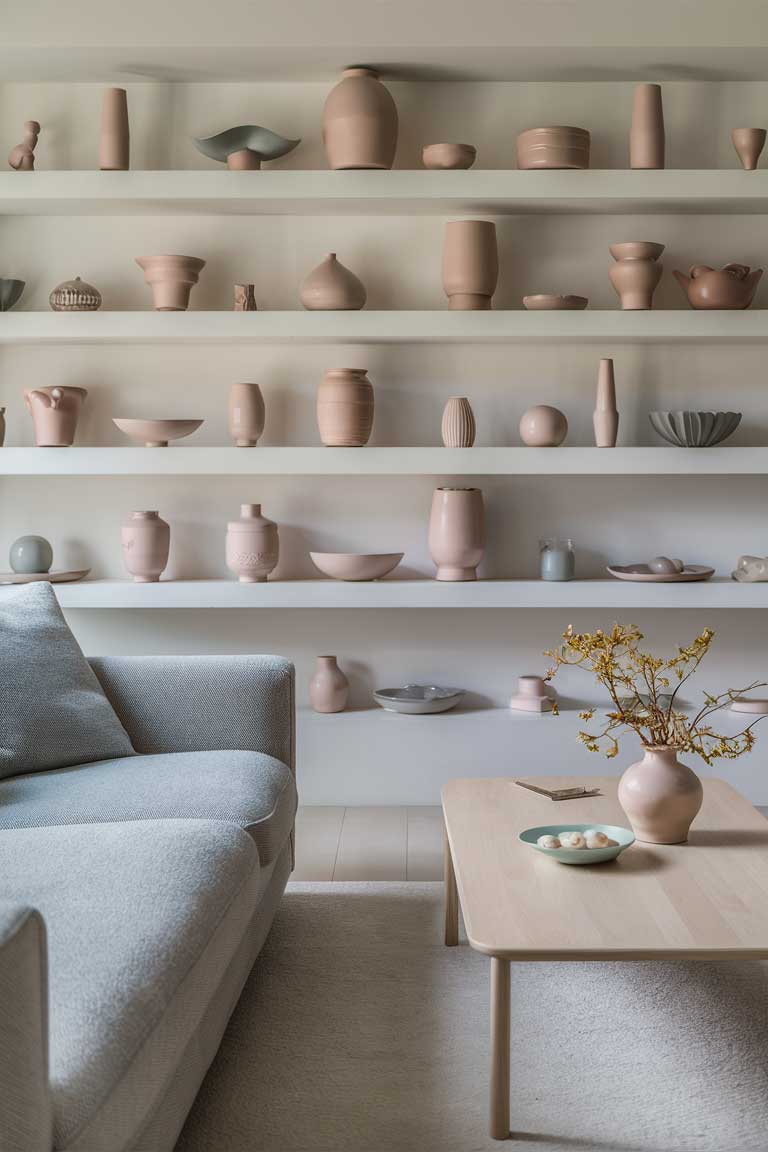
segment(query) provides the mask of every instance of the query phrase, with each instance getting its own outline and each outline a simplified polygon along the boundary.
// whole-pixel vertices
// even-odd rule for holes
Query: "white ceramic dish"
[[[768,699],[753,698],[745,697],[737,697],[732,702],[730,706],[730,710],[738,713],[758,715],[768,715]]]
[[[170,440],[186,437],[198,429],[203,424],[203,419],[142,419],[112,418],[115,425],[128,437],[143,443],[147,447],[167,447]]]
[[[573,823],[533,827],[522,831],[517,838],[524,844],[562,864],[586,865],[606,862],[614,859],[635,842],[635,837],[630,829],[619,826],[613,826],[596,823]],[[568,831],[579,831],[583,833],[590,828],[604,833],[617,843],[609,847],[594,849],[580,849],[564,848],[550,849],[539,846],[536,842],[539,837],[545,835],[557,836]]]
[[[74,582],[86,578],[92,569],[83,570],[55,571],[44,573],[20,573],[10,572],[0,573],[0,585],[17,585],[45,581],[52,583]]]
[[[638,563],[633,565],[621,566],[615,565],[607,567],[607,571],[613,576],[622,580],[641,582],[687,582],[704,581],[710,579],[714,573],[714,568],[702,565],[685,565],[683,572],[667,573],[653,572],[647,564]]]
[[[403,558],[404,553],[381,554],[355,554],[310,552],[311,560],[322,573],[334,579],[346,581],[370,581],[381,578],[396,568]]]
[[[387,688],[374,691],[373,695],[375,700],[383,709],[404,714],[416,715],[433,714],[447,711],[455,707],[464,695],[464,691],[452,688],[409,684],[401,688]]]

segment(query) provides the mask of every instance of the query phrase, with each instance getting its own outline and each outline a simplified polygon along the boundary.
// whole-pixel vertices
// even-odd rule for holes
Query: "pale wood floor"
[[[352,807],[332,806],[309,806],[299,808],[296,824],[296,867],[291,879],[310,881],[392,881],[401,880],[426,881],[442,879],[442,819],[440,806],[395,807],[391,806]]]

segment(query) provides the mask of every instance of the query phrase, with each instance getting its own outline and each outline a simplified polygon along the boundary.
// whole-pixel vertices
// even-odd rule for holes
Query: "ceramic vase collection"
[[[663,266],[657,261],[664,249],[664,245],[651,242],[628,242],[611,245],[609,250],[615,261],[609,269],[609,278],[620,299],[622,310],[647,310],[652,308],[653,294],[662,276]]]
[[[644,747],[644,758],[628,768],[619,781],[618,799],[629,820],[637,839],[648,843],[667,844],[683,843],[687,840],[689,829],[702,804],[703,792],[701,781],[693,771],[677,759],[677,749],[668,746]]]
[[[498,282],[498,256],[495,223],[483,220],[461,220],[448,222],[445,227],[443,251],[443,286],[451,310],[489,310],[492,306],[492,298]]]
[[[366,300],[366,290],[360,279],[338,260],[335,253],[328,253],[323,260],[306,278],[301,286],[300,299],[303,307],[308,310],[359,310],[364,307]]]
[[[128,170],[130,149],[127,93],[125,89],[112,87],[104,90],[102,98],[101,123],[99,146],[99,167],[101,171],[116,170]]]
[[[616,404],[614,369],[613,360],[609,358],[602,358],[599,363],[595,410],[593,414],[593,423],[596,446],[600,448],[607,447],[615,447],[617,438],[619,416]]]
[[[663,169],[665,165],[665,135],[662,100],[662,93],[660,85],[643,83],[636,86],[633,97],[633,107],[629,140],[630,162],[630,169]]]
[[[758,160],[765,144],[766,138],[766,130],[754,128],[734,128],[731,134],[732,142],[742,164],[743,170],[750,171],[757,169]]]
[[[131,512],[121,529],[122,548],[125,566],[135,582],[157,582],[168,563],[170,542],[170,525],[161,518],[156,510]]]
[[[265,582],[278,563],[279,555],[278,529],[276,524],[262,515],[260,504],[242,504],[240,518],[228,523],[226,539],[226,561],[228,569],[236,574],[240,582],[248,583]]]
[[[79,387],[58,386],[24,391],[24,399],[32,415],[36,447],[61,447],[70,446],[74,442],[77,422],[82,405],[87,395],[87,390]]]
[[[484,512],[482,490],[474,488],[454,488],[442,487],[434,491],[429,525],[428,540],[430,554],[437,568],[436,577],[437,581],[468,581],[477,579],[476,570],[482,559],[484,551]]]
[[[136,258],[136,263],[144,270],[146,283],[151,286],[155,311],[182,311],[188,309],[191,289],[198,281],[200,273],[207,262],[201,258],[179,255],[159,255],[140,258]]]
[[[441,431],[443,442],[446,447],[455,448],[472,447],[475,441],[476,429],[474,414],[468,399],[464,397],[452,397],[446,402],[442,418]]]
[[[390,169],[394,162],[398,131],[398,115],[394,100],[380,80],[375,69],[366,67],[351,67],[343,71],[341,80],[332,90],[326,100],[323,113],[322,137],[330,169]]]
[[[237,447],[255,447],[263,432],[265,423],[265,407],[263,397],[258,384],[250,383],[235,383],[230,388],[228,405],[229,431],[231,437]]]
[[[367,369],[349,368],[337,368],[328,370],[318,388],[316,409],[318,427],[322,443],[327,446],[350,447],[361,447],[367,444],[371,434],[374,416],[374,390],[366,374]]]
[[[341,712],[346,708],[349,692],[349,681],[338,665],[336,656],[325,655],[317,657],[316,671],[310,682],[309,689],[309,696],[311,707],[315,712],[327,714]]]

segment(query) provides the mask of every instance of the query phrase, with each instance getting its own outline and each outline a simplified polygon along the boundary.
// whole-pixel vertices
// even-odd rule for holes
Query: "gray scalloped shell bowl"
[[[23,292],[25,285],[25,281],[11,278],[0,278],[0,312],[8,311],[17,303]]]
[[[685,411],[653,411],[649,413],[649,419],[653,429],[665,440],[676,447],[698,448],[714,446],[727,439],[737,429],[743,414],[735,412]]]
[[[206,138],[193,138],[193,142],[199,151],[210,158],[224,163],[230,153],[247,149],[252,150],[263,160],[271,160],[281,157],[296,148],[301,141],[285,138],[270,130],[258,125],[240,125]]]

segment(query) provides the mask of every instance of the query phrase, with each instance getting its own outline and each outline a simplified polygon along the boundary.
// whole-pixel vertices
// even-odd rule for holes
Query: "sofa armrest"
[[[52,1113],[49,1093],[46,942],[45,925],[39,913],[30,907],[0,902],[0,1152],[49,1152],[52,1147]]]
[[[94,658],[90,662],[138,753],[150,753],[239,749],[259,751],[279,759],[294,770],[295,717],[293,664],[279,656],[155,656],[132,658]]]

